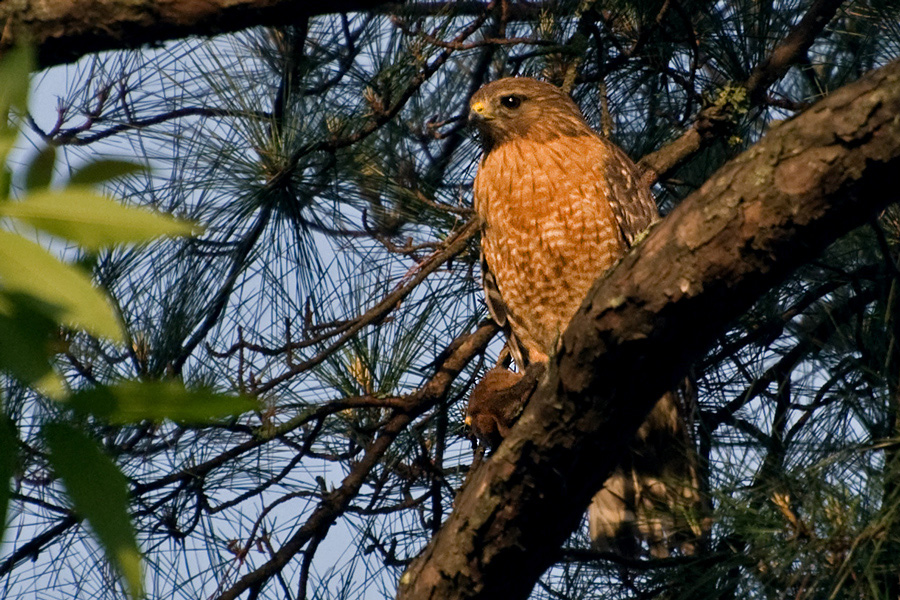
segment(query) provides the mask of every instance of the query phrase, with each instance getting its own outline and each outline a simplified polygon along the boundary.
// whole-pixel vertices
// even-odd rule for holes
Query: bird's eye
[[[518,108],[521,104],[521,98],[517,96],[513,95],[508,95],[502,97],[500,101],[502,106],[509,109],[514,109]]]

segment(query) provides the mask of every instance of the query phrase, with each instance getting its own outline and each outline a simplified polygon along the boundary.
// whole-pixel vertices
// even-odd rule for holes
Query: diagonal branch
[[[752,104],[756,105],[762,102],[769,87],[786,74],[788,70],[802,58],[842,4],[842,0],[816,0],[804,16],[779,45],[774,48],[770,55],[755,68],[743,85]],[[645,169],[647,183],[653,183],[672,173],[700,150],[722,135],[734,117],[730,108],[713,105],[700,111],[693,126],[676,140],[657,151],[646,155],[640,162],[640,166]]]
[[[456,340],[439,364],[433,377],[415,393],[408,397],[405,406],[394,411],[360,461],[355,464],[340,486],[325,497],[310,517],[274,555],[269,561],[246,575],[219,596],[219,600],[233,600],[248,589],[259,590],[274,575],[280,571],[311,540],[322,539],[336,520],[347,508],[393,441],[413,421],[446,397],[454,380],[472,358],[484,349],[497,332],[497,326],[491,322],[487,322],[470,334]]]
[[[835,15],[843,0],[816,0],[804,16],[785,38],[762,63],[755,68],[744,84],[748,91],[752,102],[756,104],[762,101],[769,86],[785,75],[789,69],[803,58],[818,36]]]
[[[456,233],[446,241],[446,245],[417,266],[412,277],[383,298],[376,304],[357,319],[351,321],[338,338],[313,357],[293,365],[285,372],[257,387],[254,392],[258,394],[266,393],[285,381],[302,372],[311,369],[325,360],[367,326],[379,323],[403,301],[429,275],[464,250],[481,227],[481,218],[473,217]]]
[[[493,456],[476,471],[456,501],[456,510],[400,580],[398,598],[421,600],[460,598],[526,598],[543,571],[557,559],[560,546],[580,524],[584,509],[618,461],[639,426],[661,394],[675,384],[736,316],[800,265],[816,256],[827,244],[864,222],[898,196],[888,193],[900,164],[900,67],[899,60],[838,91],[794,119],[780,125],[749,150],[725,165],[649,233],[647,239],[597,282],[563,336],[558,354],[515,427]]]

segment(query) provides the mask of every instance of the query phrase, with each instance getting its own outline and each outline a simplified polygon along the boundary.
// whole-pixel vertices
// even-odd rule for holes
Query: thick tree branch
[[[760,295],[844,233],[861,224],[897,197],[888,193],[900,167],[900,62],[894,62],[828,97],[794,119],[780,125],[749,150],[727,164],[650,232],[647,239],[596,284],[562,338],[559,352],[516,426],[494,454],[471,478],[444,527],[401,578],[398,598],[421,600],[455,598],[526,598],[541,573],[558,557],[559,547],[579,525],[588,502],[618,461],[627,444],[655,402],[715,340],[716,336]]]
[[[133,48],[191,36],[213,35],[238,31],[254,26],[287,24],[323,14],[361,12],[376,9],[385,14],[404,14],[414,17],[446,15],[450,10],[459,15],[483,15],[486,1],[410,3],[379,0],[338,0],[326,3],[296,0],[3,0],[0,4],[0,55],[19,40],[29,40],[37,46],[39,67],[43,68],[74,61],[87,54],[100,51]],[[508,7],[507,16],[509,20],[537,19],[558,4],[555,0],[518,2]]]
[[[303,20],[319,14],[366,11],[383,4],[383,0],[336,0],[326,3],[295,0],[4,0],[0,5],[0,54],[20,40],[29,40],[37,46],[40,68],[73,61],[89,53],[107,50],[133,48],[148,44],[195,35],[212,35],[242,30],[254,25],[282,25]]]

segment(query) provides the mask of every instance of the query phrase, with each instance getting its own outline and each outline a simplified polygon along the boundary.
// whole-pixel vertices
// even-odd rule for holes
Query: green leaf
[[[52,423],[44,427],[44,435],[50,451],[49,462],[63,482],[77,514],[87,520],[104,549],[109,560],[125,578],[131,597],[136,598],[143,596],[140,556],[133,527],[128,514],[128,497],[127,480],[110,458],[106,456],[95,442],[68,424]]]
[[[122,329],[117,315],[107,297],[99,290],[93,286],[87,274],[73,266],[62,263],[37,244],[10,232],[0,231],[0,286],[10,292],[26,294],[44,303],[59,308],[59,320],[67,325],[84,329],[95,335],[105,337],[115,341],[123,341]]]
[[[56,399],[64,397],[66,390],[62,377],[53,369],[50,359],[52,353],[50,347],[53,337],[58,331],[55,307],[50,307],[29,296],[21,294],[6,294],[0,291],[0,370],[8,372],[22,382],[36,389],[47,396]]]
[[[115,424],[137,423],[146,420],[160,421],[166,419],[182,423],[206,423],[212,419],[239,414],[258,408],[258,404],[250,398],[223,394],[204,389],[186,390],[181,382],[171,380],[146,382],[134,381],[123,382],[112,386],[103,386],[75,393],[66,401],[72,408],[83,414],[90,414],[106,419]]]
[[[194,224],[145,209],[127,207],[86,187],[70,187],[63,190],[44,190],[30,194],[22,201],[0,204],[0,215],[21,219],[38,228],[78,243],[88,249],[96,249],[120,243],[142,242],[164,235],[190,235],[195,228]]]
[[[5,168],[6,158],[10,150],[14,147],[16,138],[16,132],[7,130],[2,122],[0,122],[0,169],[8,173],[8,170]],[[0,118],[3,118],[3,113],[0,111]]]
[[[56,160],[56,146],[49,145],[39,152],[31,162],[28,168],[25,185],[27,190],[34,191],[49,187],[51,181]]]
[[[23,45],[19,45],[11,49],[4,51],[3,57],[0,61],[0,106],[0,130],[6,129],[9,109],[15,107],[23,111],[27,109],[27,99],[29,90],[30,74],[35,68],[35,57],[33,48]]]
[[[12,179],[11,171],[4,166],[3,167],[2,158],[0,158],[0,202],[8,201]],[[2,145],[2,136],[0,136],[0,145]],[[1,155],[4,149],[0,148],[0,153]]]
[[[147,170],[144,166],[133,162],[117,160],[98,160],[88,163],[77,170],[70,176],[69,185],[93,185],[105,182],[120,177],[137,173],[144,172]]]
[[[5,527],[9,501],[11,494],[10,480],[15,473],[18,462],[18,447],[14,424],[5,414],[0,413],[0,541],[2,541]]]

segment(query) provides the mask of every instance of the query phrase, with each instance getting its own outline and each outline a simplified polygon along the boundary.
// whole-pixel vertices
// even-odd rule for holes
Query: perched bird
[[[474,185],[475,208],[485,221],[481,239],[483,281],[488,309],[507,335],[509,349],[520,371],[532,362],[544,362],[555,352],[558,339],[579,307],[593,282],[625,254],[638,237],[659,217],[656,204],[633,163],[623,151],[591,130],[574,101],[558,87],[529,78],[505,78],[483,86],[470,100],[470,120],[477,127],[483,151]],[[637,556],[645,541],[652,556],[666,556],[672,548],[689,549],[689,540],[700,533],[691,516],[699,507],[696,462],[681,406],[673,393],[663,396],[639,431],[626,458],[593,499],[588,511],[590,533],[596,548]],[[502,393],[491,402],[481,398],[476,404],[480,423],[501,423],[508,429]],[[500,377],[493,375],[491,386],[496,388]]]

